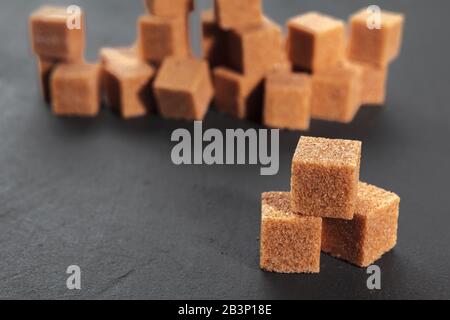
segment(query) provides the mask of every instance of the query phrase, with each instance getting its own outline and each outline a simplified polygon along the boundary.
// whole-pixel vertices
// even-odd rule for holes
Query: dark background
[[[402,56],[390,68],[388,101],[384,108],[364,108],[351,125],[314,122],[308,135],[357,139],[364,141],[361,179],[396,192],[402,197],[398,246],[377,263],[382,269],[382,291],[369,291],[366,287],[367,271],[323,255],[320,275],[281,275],[262,272],[258,268],[259,254],[260,192],[289,189],[291,157],[301,133],[281,132],[280,167],[277,177],[261,177],[257,166],[174,166],[170,159],[172,131],[179,127],[193,128],[191,123],[162,120],[154,116],[126,122],[105,109],[95,120],[62,119],[53,117],[39,95],[35,62],[28,45],[27,17],[42,3],[80,3],[87,12],[88,38],[88,59],[95,60],[99,47],[128,45],[134,41],[136,32],[135,20],[144,10],[140,0],[76,1],[55,1],[1,0],[0,15],[0,257],[0,298],[181,298],[185,299],[222,298],[236,299],[269,298],[356,298],[360,299],[449,298],[450,240],[449,184],[450,84],[448,28],[450,8],[449,1],[400,0],[378,1],[325,0],[265,1],[265,9],[268,15],[280,23],[297,14],[310,10],[317,10],[345,19],[353,12],[368,4],[378,4],[387,9],[404,12],[407,18]],[[210,111],[204,123],[205,128],[249,128],[258,126]],[[66,268],[74,263],[82,268],[82,291],[66,290]],[[192,18],[194,46],[199,47],[199,9]],[[198,8],[208,6],[210,0],[198,1]]]

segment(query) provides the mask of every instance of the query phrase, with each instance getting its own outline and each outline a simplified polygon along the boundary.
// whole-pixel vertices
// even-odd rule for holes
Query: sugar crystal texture
[[[290,192],[269,192],[262,194],[262,214],[260,248],[260,266],[263,270],[281,273],[318,273],[320,270],[320,252],[322,221],[322,218],[301,216],[292,212],[290,206]]]
[[[262,0],[215,0],[215,14],[218,22],[221,28],[226,30],[244,27],[255,26],[261,24],[263,20]]]
[[[359,178],[361,151],[361,142],[349,140],[302,137],[299,142],[292,161],[291,189],[292,197],[292,210],[302,215],[335,218],[351,220],[354,214]]]
[[[360,182],[358,188],[358,194],[354,219],[350,221],[335,219],[323,219],[322,246],[323,251],[361,267],[368,267],[378,260],[381,256],[395,247],[397,240],[397,235],[399,212],[400,198],[395,194],[374,186]]]

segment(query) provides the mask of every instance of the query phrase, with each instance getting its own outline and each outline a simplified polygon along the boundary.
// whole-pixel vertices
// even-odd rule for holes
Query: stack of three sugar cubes
[[[394,248],[397,242],[397,235],[400,199],[396,194],[359,181],[361,152],[361,142],[357,141],[302,137],[295,152],[292,163],[291,192],[270,192],[262,194],[262,218],[260,248],[260,266],[263,270],[282,273],[318,273],[320,269],[320,255],[322,251],[360,267],[370,266],[384,254]]]

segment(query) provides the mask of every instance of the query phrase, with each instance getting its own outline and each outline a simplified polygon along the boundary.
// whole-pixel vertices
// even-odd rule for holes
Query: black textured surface
[[[374,292],[366,290],[366,271],[323,255],[320,275],[280,275],[265,273],[258,269],[259,249],[260,192],[289,189],[290,160],[300,133],[282,133],[280,152],[281,169],[276,177],[260,177],[258,168],[253,166],[177,167],[170,162],[170,134],[177,126],[191,128],[191,124],[163,120],[155,117],[126,122],[106,110],[95,120],[60,119],[53,117],[39,96],[35,63],[28,46],[27,21],[28,14],[45,1],[2,0],[0,4],[0,170],[0,298],[350,298],[449,298],[450,243],[449,178],[450,95],[448,25],[449,2],[445,0],[334,1],[264,1],[267,14],[279,22],[305,10],[318,10],[343,18],[366,4],[380,4],[385,8],[405,12],[407,21],[402,57],[391,66],[388,100],[385,108],[363,109],[351,125],[314,122],[310,135],[360,139],[364,141],[361,179],[399,193],[402,198],[398,247],[378,262],[382,270],[382,290]],[[89,46],[88,57],[94,59],[100,46],[127,45],[135,38],[135,20],[142,10],[141,1],[108,0],[104,1],[80,1],[87,12]],[[255,126],[250,123],[237,121],[211,111],[204,123],[204,127],[230,128]],[[65,289],[66,267],[77,263],[82,269],[82,290],[75,292]],[[198,10],[192,22],[195,27],[194,42],[198,47]],[[199,1],[198,7],[203,7],[210,1]]]

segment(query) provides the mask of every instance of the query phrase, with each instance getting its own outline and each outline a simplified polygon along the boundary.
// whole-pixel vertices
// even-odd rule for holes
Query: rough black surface
[[[403,55],[391,66],[388,101],[385,108],[365,108],[351,125],[314,122],[309,135],[360,139],[364,141],[361,179],[398,193],[402,198],[398,247],[378,262],[382,270],[382,291],[369,291],[366,287],[366,271],[324,255],[320,275],[280,275],[265,273],[258,269],[259,251],[260,192],[289,189],[290,160],[300,133],[283,132],[281,136],[280,173],[273,177],[261,177],[256,166],[174,166],[170,160],[170,134],[178,127],[192,128],[190,123],[167,121],[154,117],[126,122],[106,110],[95,120],[60,119],[53,117],[39,95],[35,63],[28,44],[27,17],[42,1],[15,0],[0,2],[0,168],[0,298],[7,298],[293,298],[353,298],[368,299],[391,298],[449,298],[450,240],[449,184],[450,88],[448,59],[450,53],[447,22],[450,5],[448,1],[399,0],[381,1],[324,0],[306,1],[265,1],[266,13],[280,23],[289,17],[307,10],[318,10],[343,18],[365,5],[377,3],[388,9],[403,11],[407,17]],[[94,59],[100,46],[126,45],[134,41],[135,20],[142,11],[141,1],[80,1],[87,12],[89,46],[88,57]],[[211,111],[203,126],[220,128],[255,127],[253,123],[239,122]],[[82,268],[82,290],[75,292],[66,289],[66,268],[74,263]],[[198,47],[198,11],[193,18],[194,42]],[[199,1],[198,7],[205,7],[209,1]]]

